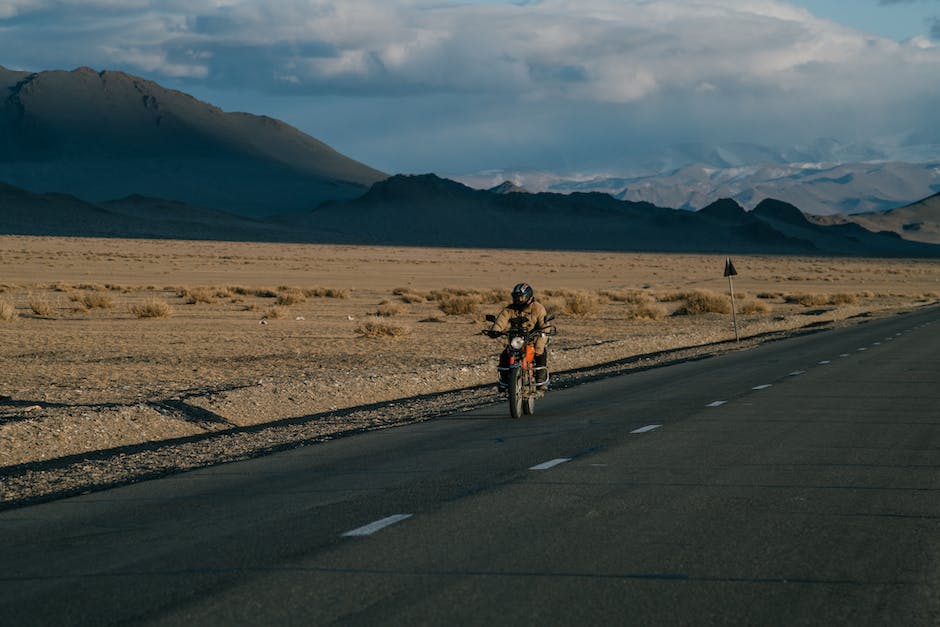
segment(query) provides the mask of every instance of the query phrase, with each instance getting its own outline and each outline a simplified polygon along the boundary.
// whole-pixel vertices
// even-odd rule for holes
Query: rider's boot
[[[535,377],[536,385],[541,386],[545,385],[548,379],[547,360],[547,351],[540,355],[536,355],[534,359],[534,364],[537,369],[535,371]]]

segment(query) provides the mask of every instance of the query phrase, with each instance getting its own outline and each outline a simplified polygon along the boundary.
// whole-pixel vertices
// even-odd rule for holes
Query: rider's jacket
[[[528,330],[539,328],[546,326],[545,318],[547,314],[545,307],[536,301],[534,301],[521,310],[517,310],[510,306],[503,309],[497,317],[491,328],[494,331],[506,331],[509,327],[511,318],[523,316],[526,318],[526,322],[523,326]],[[542,335],[536,339],[534,346],[536,355],[541,355],[544,351],[548,341],[548,336]]]

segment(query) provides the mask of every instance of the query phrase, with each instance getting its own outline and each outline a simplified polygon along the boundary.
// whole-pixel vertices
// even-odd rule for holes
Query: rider
[[[512,290],[512,302],[500,312],[490,330],[492,332],[504,332],[510,327],[510,319],[516,317],[525,317],[526,321],[523,326],[528,330],[546,327],[545,318],[547,314],[545,307],[535,300],[533,289],[528,283],[519,283]],[[542,368],[535,370],[537,386],[544,384],[548,377],[546,348],[549,338],[543,333],[535,340],[534,349],[535,354],[534,365]],[[509,366],[508,346],[500,355],[499,366],[500,366],[498,383],[500,390],[505,390],[508,386],[507,371],[502,369]]]

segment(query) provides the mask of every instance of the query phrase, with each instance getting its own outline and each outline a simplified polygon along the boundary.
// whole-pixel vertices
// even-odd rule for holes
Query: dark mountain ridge
[[[856,225],[815,225],[793,205],[768,198],[749,213],[731,199],[722,199],[698,212],[662,208],[648,203],[621,201],[602,193],[500,193],[476,189],[430,174],[409,176],[397,175],[376,183],[357,199],[323,202],[314,210],[260,221],[209,209],[196,208],[177,202],[137,195],[94,205],[62,194],[37,194],[0,184],[0,233],[14,234],[236,240],[546,250],[598,250],[652,252],[690,252],[869,256],[940,257],[940,246],[905,241],[893,233],[874,233]]]
[[[323,143],[276,119],[242,113],[228,113],[183,93],[126,73],[79,68],[73,71],[17,72],[0,67],[0,181],[38,192],[59,191],[94,202],[138,193],[251,216],[309,209],[326,200],[357,197],[386,175],[344,156]]]
[[[476,189],[430,174],[393,176],[374,185],[366,194],[353,200],[324,204],[305,216],[297,216],[294,223],[300,228],[315,227],[330,232],[334,240],[345,243],[538,249],[611,250],[674,252],[715,252],[897,256],[940,256],[940,247],[903,241],[895,235],[813,224],[796,206],[768,198],[750,213],[732,199],[722,199],[698,212],[669,209],[642,202],[622,201],[600,192],[550,193],[502,193]]]

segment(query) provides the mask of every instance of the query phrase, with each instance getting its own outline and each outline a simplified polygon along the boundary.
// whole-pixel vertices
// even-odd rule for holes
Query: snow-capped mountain
[[[869,143],[844,144],[833,140],[818,140],[810,145],[779,150],[751,144],[729,144],[718,146],[695,144],[675,146],[643,164],[632,164],[618,171],[575,173],[559,173],[531,170],[494,170],[453,178],[473,187],[487,189],[505,180],[532,191],[547,191],[564,193],[592,191],[608,193],[620,199],[695,210],[703,207],[720,198],[732,198],[750,210],[765,198],[776,198],[798,206],[807,213],[822,215],[886,210],[911,203],[940,191],[940,142],[917,143],[910,137],[899,137],[879,144]]]

